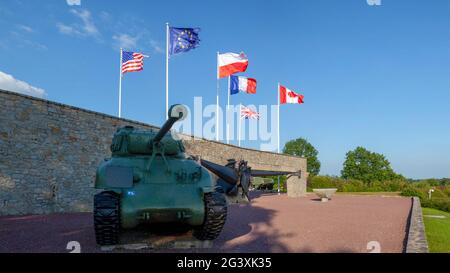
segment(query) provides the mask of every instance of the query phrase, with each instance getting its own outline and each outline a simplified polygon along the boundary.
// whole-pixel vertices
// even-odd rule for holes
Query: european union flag
[[[172,55],[182,52],[186,52],[197,47],[199,44],[200,40],[198,36],[199,34],[200,28],[180,28],[170,27],[170,37],[169,54]]]

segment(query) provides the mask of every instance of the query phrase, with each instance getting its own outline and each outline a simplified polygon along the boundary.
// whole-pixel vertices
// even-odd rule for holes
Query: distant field
[[[446,253],[450,253],[450,213],[449,213],[435,209],[427,208],[422,208],[426,234],[430,252]],[[431,216],[443,216],[447,218],[438,218],[428,217]]]

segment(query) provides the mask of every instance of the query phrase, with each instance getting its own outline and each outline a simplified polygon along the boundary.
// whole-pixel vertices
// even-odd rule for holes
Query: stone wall
[[[409,229],[407,237],[406,253],[429,253],[427,238],[426,239],[425,227],[423,219],[421,204],[419,197],[412,197],[412,205],[410,214],[409,219]]]
[[[119,126],[130,125],[141,128],[157,128],[153,126],[49,101],[0,90],[0,215],[37,214],[60,212],[91,211],[93,192],[93,183],[97,165],[106,157],[110,156],[109,147],[113,134]],[[291,171],[302,170],[302,178],[293,177],[288,180],[290,195],[297,196],[306,193],[306,159],[243,148],[212,141],[183,136],[188,153],[223,164],[229,158],[243,158],[249,161],[250,166],[256,169],[282,170]]]

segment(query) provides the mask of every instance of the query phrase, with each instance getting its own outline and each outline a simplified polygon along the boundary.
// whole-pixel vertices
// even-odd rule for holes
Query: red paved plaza
[[[330,202],[322,203],[312,194],[302,198],[290,198],[284,195],[253,193],[252,205],[230,205],[227,222],[222,233],[210,249],[186,250],[182,251],[221,252],[369,252],[366,245],[371,241],[378,241],[382,252],[402,252],[405,244],[408,218],[411,206],[411,199],[402,197],[360,196],[336,195]],[[93,229],[92,213],[74,213],[72,214],[62,214],[0,217],[0,252],[68,252],[65,247],[69,241],[79,241],[82,252],[100,252],[100,248],[96,246]],[[153,252],[149,249],[140,251]]]

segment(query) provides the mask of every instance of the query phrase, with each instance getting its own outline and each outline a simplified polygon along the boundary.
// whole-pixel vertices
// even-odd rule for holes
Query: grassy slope
[[[422,208],[422,210],[424,217],[425,228],[430,252],[441,252],[450,253],[450,213],[444,212],[439,210],[428,208]],[[440,215],[447,217],[443,219],[427,217],[424,215]]]

